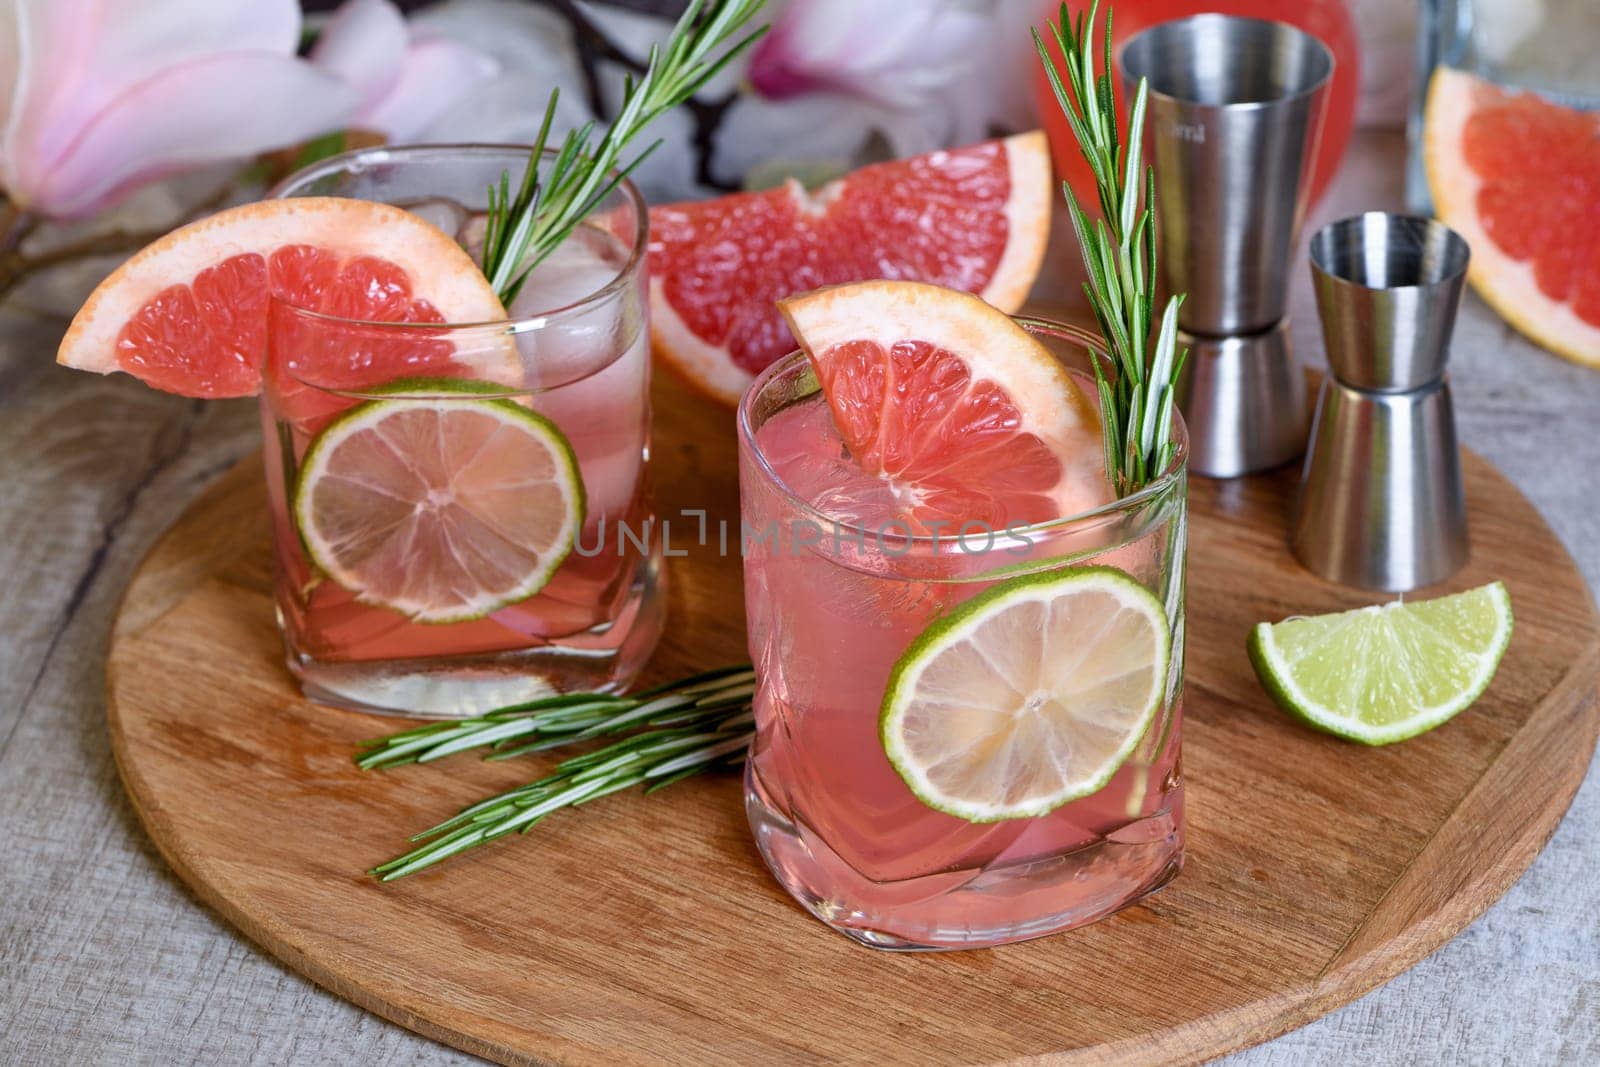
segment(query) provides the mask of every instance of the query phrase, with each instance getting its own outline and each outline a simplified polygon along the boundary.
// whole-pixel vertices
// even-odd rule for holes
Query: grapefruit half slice
[[[734,404],[752,377],[795,346],[773,301],[826,285],[883,278],[925,281],[972,292],[1007,313],[1019,309],[1039,272],[1048,236],[1051,198],[1050,160],[1044,134],[1032,133],[865,167],[811,192],[793,179],[777,189],[652,208],[650,217],[651,321],[655,350],[692,384],[725,403]]]
[[[835,424],[855,464],[881,482],[885,496],[918,533],[980,522],[994,531],[1071,515],[1109,502],[1115,497],[1105,473],[1098,412],[1059,361],[1011,318],[972,294],[928,284],[902,281],[873,281],[833,287],[779,301],[779,308],[813,364]]]
[[[1600,149],[1600,114],[1565,109],[1529,93],[1509,92],[1466,73],[1440,67],[1431,81],[1424,123],[1424,163],[1437,214],[1471,244],[1470,280],[1481,297],[1518,330],[1549,350],[1581,363],[1600,365]]]
[[[345,319],[375,322],[486,322],[506,317],[498,297],[468,253],[449,235],[411,213],[386,204],[342,198],[305,198],[263,201],[229,209],[177,229],[138,252],[97,287],[74,318],[57,353],[58,363],[99,373],[127,372],[158,389],[191,397],[239,397],[259,392],[272,294],[296,307]],[[393,377],[448,373],[452,368],[453,347],[434,339],[427,344],[378,346],[351,338],[367,385]],[[319,339],[318,358],[332,358],[326,334]],[[392,375],[372,365],[374,357],[394,362]],[[515,358],[509,345],[501,357]]]

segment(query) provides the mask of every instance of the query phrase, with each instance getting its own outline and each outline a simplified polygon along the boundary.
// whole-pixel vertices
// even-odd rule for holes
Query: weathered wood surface
[[[0,322],[0,712],[0,1048],[15,1062],[452,1062],[465,1057],[384,1022],[309,984],[256,949],[188,894],[160,860],[127,807],[111,764],[103,716],[103,663],[112,611],[138,560],[199,489],[256,445],[253,412],[241,404],[199,405],[57,370],[48,361],[61,325],[7,312]],[[1487,914],[1417,967],[1350,1007],[1233,1059],[1239,1063],[1590,1062],[1600,1059],[1600,789],[1593,775],[1530,872]],[[1600,403],[1600,376],[1560,362],[1523,342],[1470,297],[1457,330],[1454,383],[1463,436],[1523,488],[1574,553],[1591,587],[1600,579],[1600,514],[1592,502],[1600,445],[1591,428]],[[1398,137],[1361,140],[1324,216],[1397,203]],[[1296,278],[1296,339],[1312,359],[1318,351],[1314,311],[1303,279]]]

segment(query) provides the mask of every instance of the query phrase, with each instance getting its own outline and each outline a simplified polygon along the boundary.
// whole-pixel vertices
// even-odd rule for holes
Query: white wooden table
[[[126,379],[101,379],[57,369],[51,360],[62,322],[0,311],[0,1063],[466,1063],[472,1058],[411,1034],[326,993],[258,951],[192,897],[163,864],[129,810],[112,764],[104,723],[103,661],[111,615],[131,571],[155,538],[206,483],[258,444],[254,407],[247,402],[201,403],[154,393]],[[1506,897],[1434,956],[1364,999],[1287,1036],[1231,1058],[1236,1064],[1600,1063],[1600,777],[1592,773],[1547,849]],[[1463,439],[1519,483],[1571,549],[1593,589],[1600,580],[1600,373],[1569,365],[1521,340],[1474,297],[1467,298],[1456,330],[1453,383]],[[1358,141],[1330,198],[1310,224],[1362,209],[1399,206],[1401,142],[1395,134],[1368,134]],[[1320,341],[1303,258],[1295,264],[1295,337],[1302,355],[1320,360]]]

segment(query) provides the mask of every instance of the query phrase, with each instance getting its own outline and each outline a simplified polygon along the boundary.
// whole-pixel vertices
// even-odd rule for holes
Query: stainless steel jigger
[[[1378,590],[1404,591],[1445,579],[1467,562],[1469,551],[1461,468],[1446,369],[1448,348],[1469,258],[1468,243],[1448,227],[1429,219],[1373,212],[1329,224],[1312,237],[1309,257],[1331,374],[1320,394],[1291,531],[1292,551],[1308,569],[1340,583]]]
[[[1191,355],[1177,393],[1190,433],[1190,470],[1212,477],[1231,477],[1276,467],[1299,456],[1306,445],[1306,382],[1291,353],[1286,319],[1288,266],[1302,218],[1333,57],[1319,40],[1287,24],[1208,13],[1156,25],[1128,41],[1120,60],[1129,97],[1141,76],[1149,80],[1146,153],[1154,168],[1161,229],[1160,280],[1168,292],[1187,292],[1178,323]]]

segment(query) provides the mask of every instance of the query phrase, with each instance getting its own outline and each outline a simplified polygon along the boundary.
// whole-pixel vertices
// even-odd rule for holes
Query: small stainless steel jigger
[[[1293,552],[1309,570],[1337,582],[1374,590],[1405,591],[1445,579],[1467,563],[1469,548],[1461,468],[1446,368],[1448,348],[1469,259],[1468,243],[1448,227],[1430,219],[1373,212],[1331,223],[1313,235],[1310,248],[1311,267],[1331,375],[1322,385],[1290,536]]]
[[[1286,314],[1288,266],[1302,218],[1333,57],[1319,40],[1285,23],[1207,14],[1159,24],[1131,38],[1120,57],[1129,97],[1141,76],[1149,80],[1146,153],[1154,168],[1161,229],[1159,261],[1162,285],[1170,292],[1187,292],[1179,324],[1190,355],[1177,397],[1190,432],[1190,470],[1212,477],[1231,477],[1277,467],[1299,456],[1306,445],[1306,382],[1290,351]]]

